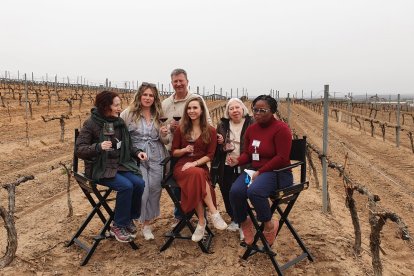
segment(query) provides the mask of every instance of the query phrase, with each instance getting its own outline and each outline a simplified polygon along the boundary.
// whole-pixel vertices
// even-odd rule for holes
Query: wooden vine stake
[[[67,217],[72,217],[73,215],[73,210],[71,197],[70,192],[71,173],[71,169],[69,165],[69,167],[65,164],[61,162],[58,163],[64,168],[64,169],[67,176],[67,182],[66,186],[67,198],[68,209],[68,213]]]
[[[61,128],[61,133],[60,142],[64,142],[65,126],[65,119],[69,119],[69,115],[63,114],[59,117],[55,116],[53,117],[49,117],[41,116],[44,122],[48,122],[52,120],[59,120]]]
[[[7,244],[6,251],[4,255],[0,260],[0,268],[3,268],[11,263],[15,257],[18,245],[17,236],[14,219],[15,197],[15,188],[22,183],[35,178],[32,174],[28,176],[24,176],[20,178],[14,182],[2,185],[2,187],[8,191],[8,201],[9,205],[8,207],[8,211],[2,206],[0,206],[0,215],[4,222],[4,226],[7,232]]]
[[[315,179],[316,188],[318,188],[319,190],[320,186],[318,176],[318,174],[312,159],[312,154],[310,150],[307,150],[306,153],[307,158],[309,166],[309,172],[312,171],[312,174],[309,175],[313,175]],[[309,145],[306,146],[309,148]]]
[[[355,200],[353,198],[354,187],[345,173],[345,169],[347,165],[348,157],[348,152],[345,157],[345,161],[344,166],[342,172],[340,169],[340,176],[342,176],[346,195],[346,205],[348,208],[350,212],[351,218],[354,228],[355,239],[354,244],[354,252],[356,256],[360,256],[361,252],[361,229]]]

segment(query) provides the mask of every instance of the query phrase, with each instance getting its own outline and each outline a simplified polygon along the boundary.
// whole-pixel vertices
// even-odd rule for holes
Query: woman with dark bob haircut
[[[252,182],[246,181],[246,172],[242,173],[233,184],[230,191],[230,202],[233,209],[234,222],[241,224],[246,244],[251,245],[254,239],[254,232],[252,220],[247,216],[247,199],[249,199],[255,209],[257,215],[257,219],[265,224],[263,233],[270,246],[274,242],[279,225],[277,220],[273,222],[268,197],[279,189],[293,185],[293,177],[291,171],[279,173],[272,171],[290,165],[290,153],[292,141],[292,135],[288,125],[282,121],[275,119],[274,114],[277,110],[277,103],[275,99],[267,95],[261,95],[254,100],[252,104],[252,110],[254,115],[255,123],[248,127],[245,134],[244,149],[238,158],[227,157],[227,163],[231,166],[242,165],[250,163],[254,171],[255,171],[251,178]],[[279,182],[279,186],[275,184]]]
[[[91,116],[85,121],[76,141],[76,154],[79,158],[93,161],[91,162],[85,162],[85,174],[98,183],[109,187],[117,191],[116,202],[114,213],[114,222],[110,229],[110,233],[120,242],[131,242],[135,237],[137,230],[133,221],[140,216],[141,199],[145,185],[134,157],[144,160],[147,158],[146,154],[140,151],[133,151],[131,145],[131,139],[127,128],[124,122],[119,116],[121,109],[121,99],[117,93],[109,91],[102,91],[96,95],[95,104],[91,111]]]

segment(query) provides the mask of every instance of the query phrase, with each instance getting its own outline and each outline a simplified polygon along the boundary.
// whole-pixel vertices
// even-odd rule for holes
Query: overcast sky
[[[170,72],[177,67],[186,69],[192,91],[196,85],[212,91],[213,85],[226,91],[246,88],[250,96],[266,93],[271,89],[279,90],[281,95],[304,91],[305,95],[323,95],[323,84],[330,84],[330,90],[339,92],[337,97],[349,92],[356,94],[414,94],[414,1],[354,0],[303,0],[299,1],[259,0],[187,0],[105,1],[101,0],[41,1],[2,0],[0,22],[0,76],[4,77],[6,69],[13,76],[34,72],[35,78],[48,75],[51,80],[56,73],[60,79],[67,76],[74,78],[82,76],[91,82],[104,82],[107,77],[120,87],[126,81],[147,81],[168,85]]]

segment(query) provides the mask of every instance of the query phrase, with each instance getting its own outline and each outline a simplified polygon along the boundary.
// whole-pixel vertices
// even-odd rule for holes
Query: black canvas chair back
[[[167,157],[160,163],[163,167],[163,179],[161,183],[162,187],[166,190],[169,196],[173,202],[175,206],[183,216],[175,227],[169,232],[165,234],[166,240],[162,247],[161,246],[160,251],[163,251],[170,247],[175,239],[180,239],[191,240],[191,236],[195,231],[195,227],[191,221],[192,217],[196,214],[195,209],[185,215],[181,207],[180,201],[174,192],[174,189],[179,189],[178,185],[173,177],[173,170],[175,165],[177,161],[177,158],[171,157]],[[206,229],[205,227],[206,235],[202,240],[198,242],[200,249],[205,253],[210,253],[210,248],[214,235],[206,223]],[[181,233],[186,227],[190,230],[191,235],[186,235],[184,235]]]
[[[303,190],[307,189],[309,184],[306,178],[306,152],[307,148],[306,143],[306,135],[301,139],[296,139],[292,140],[292,144],[290,156],[291,162],[290,166],[274,171],[277,172],[281,172],[299,167],[300,167],[300,180],[295,182],[292,186],[276,191],[277,192],[270,197],[271,203],[271,213],[273,214],[277,211],[280,216],[279,223],[279,227],[275,243],[277,242],[279,232],[285,224],[289,231],[300,248],[302,252],[300,255],[290,260],[283,265],[279,264],[276,258],[277,254],[268,244],[263,234],[264,227],[264,223],[259,224],[254,213],[254,209],[250,206],[248,214],[251,219],[256,230],[256,234],[252,245],[246,245],[243,241],[241,245],[247,248],[242,258],[246,259],[257,253],[262,253],[267,255],[271,261],[278,275],[283,275],[283,271],[298,262],[306,258],[313,262],[313,258],[298,234],[290,222],[288,217],[298,197]],[[260,239],[262,246],[257,244]],[[284,209],[281,205],[285,205]]]
[[[86,265],[96,249],[101,240],[106,239],[111,237],[109,231],[111,222],[113,221],[114,213],[112,209],[108,204],[109,201],[114,200],[108,196],[112,193],[112,189],[105,186],[102,186],[86,176],[85,174],[78,171],[79,167],[79,159],[76,154],[76,140],[79,134],[78,129],[75,129],[75,140],[72,171],[74,176],[82,191],[93,208],[66,246],[68,247],[74,244],[76,244],[86,251],[86,255],[81,262],[81,266]],[[89,245],[80,239],[82,233],[96,215],[98,216],[103,225],[100,229],[96,236],[93,237],[92,245]],[[138,246],[133,242],[128,242],[133,249],[138,249]],[[93,162],[89,160],[84,160],[84,162]]]

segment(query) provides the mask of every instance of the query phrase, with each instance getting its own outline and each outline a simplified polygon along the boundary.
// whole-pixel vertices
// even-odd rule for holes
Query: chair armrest
[[[288,196],[295,194],[307,189],[309,185],[309,183],[307,180],[306,182],[295,184],[291,186],[281,189],[277,190],[274,195],[272,195],[269,197],[273,200],[281,199]]]
[[[295,163],[280,169],[274,170],[272,171],[277,172],[281,172],[292,169],[293,168],[297,167],[303,164],[303,161],[300,161]]]

